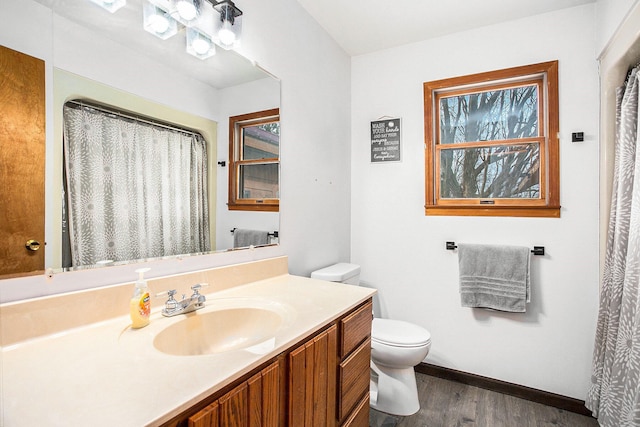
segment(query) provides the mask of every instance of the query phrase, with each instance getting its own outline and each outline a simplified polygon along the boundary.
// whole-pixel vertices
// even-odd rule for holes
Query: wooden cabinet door
[[[188,418],[188,427],[219,427],[219,423],[218,420],[219,416],[218,405],[219,406],[217,401],[202,410]]]
[[[0,48],[0,200],[0,276],[19,275],[44,269],[45,220],[44,216],[45,128],[45,72],[44,61],[1,46]],[[26,247],[26,243],[33,240],[39,243],[39,250],[34,243],[29,251]]]
[[[288,425],[299,427],[336,426],[337,357],[337,328],[335,325],[296,349],[289,354],[289,416]]]
[[[280,418],[280,374],[279,364],[276,362],[260,372],[247,381],[248,387],[248,427],[278,427]]]
[[[219,399],[220,411],[220,422],[221,426],[230,427],[247,427],[249,424],[249,413],[248,390],[248,386],[246,382],[238,386],[228,393]]]
[[[215,402],[188,418],[188,427],[277,427],[279,422],[280,414],[280,365],[278,360],[254,375],[248,380],[241,383],[221,397]]]

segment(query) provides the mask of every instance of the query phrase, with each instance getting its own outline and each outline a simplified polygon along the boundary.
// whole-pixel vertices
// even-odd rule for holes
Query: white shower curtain
[[[585,403],[603,427],[640,427],[640,309],[639,291],[640,271],[640,162],[638,146],[638,69],[633,69],[624,87],[618,89],[617,101],[614,182],[604,270],[593,360],[591,386]]]
[[[64,108],[64,145],[67,206],[72,266],[92,265],[100,261],[133,260],[210,251],[207,185],[207,158],[206,143],[201,135],[174,130],[102,111],[85,105],[66,104]]]

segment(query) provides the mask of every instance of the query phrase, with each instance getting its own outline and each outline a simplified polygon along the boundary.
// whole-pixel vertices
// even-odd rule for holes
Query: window
[[[554,61],[544,63],[424,83],[425,135],[425,215],[519,216],[560,217],[559,188],[558,98],[558,62]]]
[[[229,124],[230,145],[229,150],[230,159],[229,174],[229,194],[228,209],[233,210],[264,211],[279,211],[279,146],[280,132],[279,109],[273,109],[238,116],[230,117]]]

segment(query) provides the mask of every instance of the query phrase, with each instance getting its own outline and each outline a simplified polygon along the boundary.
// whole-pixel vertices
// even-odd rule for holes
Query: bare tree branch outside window
[[[512,88],[464,94],[440,98],[439,106],[440,130],[440,145],[449,147],[440,149],[440,198],[539,198],[539,171],[540,151],[537,143],[510,145],[500,145],[482,146],[485,141],[510,141],[538,136],[538,85],[527,85]],[[455,144],[470,143],[477,147],[456,148]]]

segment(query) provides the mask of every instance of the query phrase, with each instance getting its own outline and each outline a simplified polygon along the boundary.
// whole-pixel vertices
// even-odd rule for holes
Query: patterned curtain
[[[639,291],[640,269],[640,157],[640,150],[636,149],[638,141],[637,127],[638,119],[638,69],[633,69],[624,87],[618,89],[617,98],[615,164],[613,191],[605,261],[592,370],[592,383],[585,403],[603,427],[623,427],[640,426],[640,309]]]
[[[66,209],[69,219],[69,239],[73,267],[96,264],[101,261],[134,260],[208,251],[210,250],[209,227],[206,142],[201,135],[175,130],[103,111],[90,106],[68,103],[64,108],[64,145],[66,188]]]

